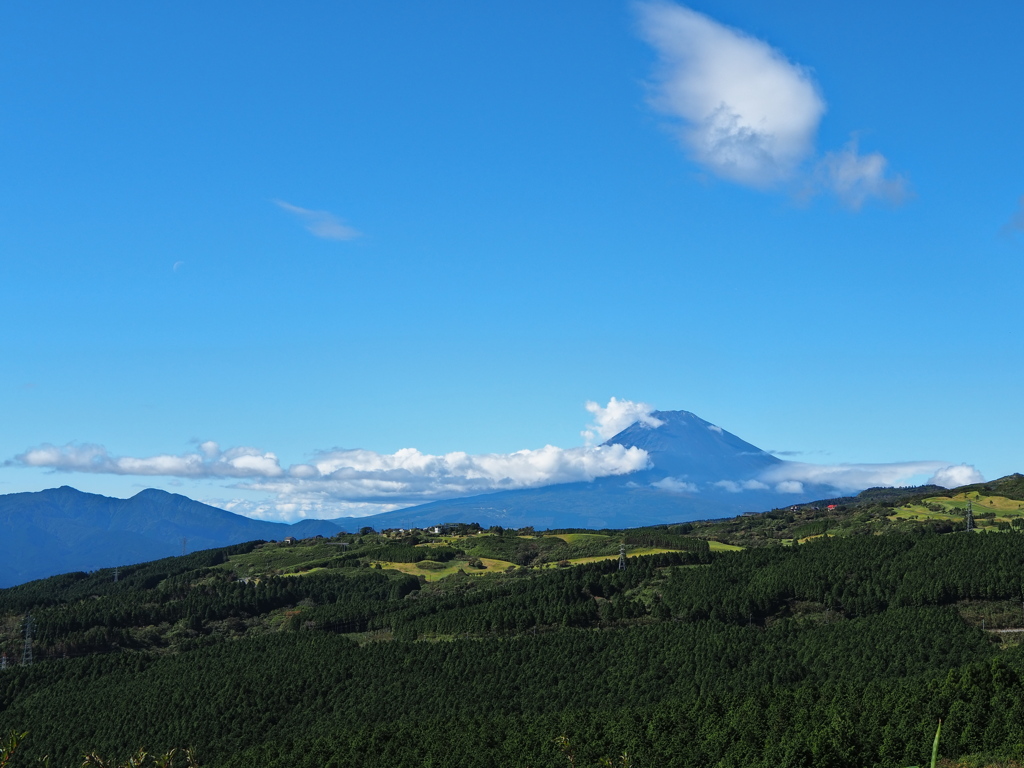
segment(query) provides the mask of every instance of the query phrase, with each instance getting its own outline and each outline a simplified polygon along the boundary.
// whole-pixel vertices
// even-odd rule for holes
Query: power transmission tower
[[[114,575],[113,577],[113,581],[114,583],[118,583],[119,579],[119,567],[115,567]]]
[[[8,662],[6,653],[0,655],[0,671],[6,670],[8,667]]]
[[[972,503],[969,499],[968,502],[965,519],[965,523],[966,527],[965,530],[969,532],[975,529],[972,506]]]
[[[624,543],[620,545],[619,561],[618,570],[622,571],[626,569],[626,548]]]
[[[23,667],[31,665],[33,661],[32,646],[32,639],[34,627],[34,621],[30,614],[26,616],[24,634],[24,645],[22,663]]]
[[[187,551],[187,537],[182,537],[181,539],[182,549],[182,553],[181,551],[182,556],[185,556]]]

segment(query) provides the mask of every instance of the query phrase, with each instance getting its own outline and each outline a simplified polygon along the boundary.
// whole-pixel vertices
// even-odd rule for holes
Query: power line
[[[24,645],[22,663],[23,668],[29,666],[33,663],[32,641],[34,626],[34,621],[29,613],[25,619],[24,640]]]

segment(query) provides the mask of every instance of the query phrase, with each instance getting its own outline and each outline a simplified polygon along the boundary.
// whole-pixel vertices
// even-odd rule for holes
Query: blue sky
[[[610,398],[693,412],[767,450],[820,465],[931,461],[972,465],[988,479],[1022,469],[1021,271],[1024,258],[1024,164],[1020,96],[1022,6],[1013,4],[871,3],[850,11],[807,2],[537,3],[434,3],[5,3],[0,9],[0,315],[5,330],[0,378],[0,494],[65,484],[122,497],[152,485],[273,519],[368,512],[419,498],[411,485],[400,501],[287,470],[343,460],[339,449],[363,449],[361,467],[393,468],[401,448],[432,458],[463,451],[477,476],[538,483],[609,471],[580,434],[588,423],[602,425]],[[425,477],[456,470],[416,459]]]

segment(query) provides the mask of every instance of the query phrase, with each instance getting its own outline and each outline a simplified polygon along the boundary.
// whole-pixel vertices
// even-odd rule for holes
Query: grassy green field
[[[968,501],[971,502],[976,521],[981,526],[987,521],[978,517],[986,513],[995,513],[995,518],[989,522],[1008,522],[1017,517],[1024,517],[1024,502],[1000,496],[984,496],[975,491],[948,496],[929,497],[919,503],[906,505],[896,508],[890,519],[922,519],[960,521],[964,517]]]
[[[257,577],[268,574],[287,576],[303,576],[321,572],[336,565],[329,562],[348,551],[341,542],[325,540],[292,544],[267,543],[247,554],[234,555],[217,568],[232,571],[240,576]],[[499,573],[518,566],[508,561],[494,558],[480,557],[483,568],[471,568],[465,559],[442,562],[427,560],[416,563],[403,563],[387,561],[370,561],[370,565],[422,577],[429,582],[434,582],[462,572],[470,576]],[[543,534],[544,539],[558,538],[570,545],[600,544],[617,540],[614,536],[596,533],[567,533],[563,534]],[[463,549],[473,546],[473,540],[481,534],[439,536],[434,540],[416,545],[425,548],[448,546]],[[618,552],[565,559],[571,565],[576,565],[618,559]],[[656,547],[632,547],[627,550],[627,557],[667,553],[675,550]],[[712,551],[738,551],[740,547],[711,540],[709,544]],[[558,563],[553,560],[537,568],[556,568]],[[532,536],[521,536],[525,539],[536,538]]]
[[[604,534],[588,533],[568,533],[566,534],[546,534],[545,537],[550,537],[559,538],[569,544],[584,542],[601,541],[606,541],[612,537]]]
[[[744,547],[724,543],[712,540],[708,542],[711,551],[741,551]]]
[[[247,554],[231,556],[228,561],[217,567],[228,570],[232,570],[240,574],[263,574],[273,572],[287,574],[309,569],[311,563],[337,557],[345,551],[339,543],[323,541],[313,544],[299,543],[290,545],[279,543],[268,543]]]
[[[645,555],[660,554],[676,551],[672,549],[649,547],[643,548],[633,548],[626,551],[627,559],[630,558]],[[610,560],[617,560],[619,557],[618,553],[613,555],[608,555],[584,557],[571,559],[568,562],[575,564],[589,563]],[[555,564],[548,564],[548,567],[554,567]]]
[[[406,563],[380,562],[381,567],[385,569],[391,569],[415,576],[424,576],[426,581],[431,582],[437,581],[462,571],[469,575],[479,575],[503,572],[510,567],[516,567],[511,563],[504,561],[485,558],[479,558],[480,562],[486,567],[482,569],[469,567],[465,561],[455,560],[444,563],[440,563],[433,561],[422,561],[418,563]]]

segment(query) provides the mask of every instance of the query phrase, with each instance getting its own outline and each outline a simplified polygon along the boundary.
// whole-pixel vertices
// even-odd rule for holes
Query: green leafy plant
[[[938,756],[938,750],[941,732],[942,722],[940,718],[933,743],[930,768],[936,768]],[[920,766],[913,766],[910,768],[920,768]]]
[[[0,742],[0,768],[5,768],[10,762],[21,743],[27,735],[27,732],[23,733],[12,731],[7,738]]]
[[[564,735],[554,738],[554,743],[566,758],[571,768],[575,768],[578,764],[574,749],[568,737]],[[633,763],[627,752],[619,756],[618,761],[612,758],[604,757],[599,758],[598,764],[604,768],[633,768]]]

